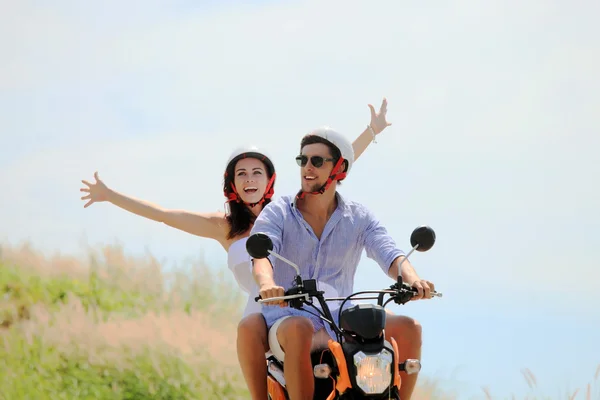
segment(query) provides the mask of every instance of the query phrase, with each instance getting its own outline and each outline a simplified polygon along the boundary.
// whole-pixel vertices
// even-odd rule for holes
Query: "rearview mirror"
[[[431,227],[424,225],[415,229],[412,233],[410,239],[411,245],[413,248],[418,245],[417,251],[422,252],[427,251],[432,248],[435,242],[436,238],[435,233]]]
[[[246,248],[248,253],[252,258],[261,259],[266,258],[273,249],[273,243],[267,235],[263,233],[255,233],[249,237],[246,243]]]

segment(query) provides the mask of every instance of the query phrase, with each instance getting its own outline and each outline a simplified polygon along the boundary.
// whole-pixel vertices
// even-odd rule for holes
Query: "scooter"
[[[336,335],[337,340],[329,339],[327,348],[313,352],[311,357],[315,382],[314,400],[400,399],[399,392],[401,385],[401,371],[411,374],[418,373],[421,369],[420,359],[398,360],[398,345],[392,337],[390,342],[385,339],[384,330],[386,318],[385,306],[392,301],[402,306],[410,300],[418,290],[403,283],[401,275],[398,276],[397,281],[387,289],[356,292],[347,297],[324,297],[325,292],[318,289],[317,281],[313,279],[303,280],[296,265],[273,251],[273,244],[270,238],[262,233],[255,233],[247,239],[246,248],[251,257],[259,259],[272,255],[293,267],[296,271],[293,286],[285,292],[284,296],[263,300],[259,296],[254,299],[260,303],[276,300],[286,301],[290,307],[303,310],[305,305],[314,308],[325,322],[329,324]],[[284,363],[273,355],[266,355],[267,369],[268,399],[273,400],[289,400],[284,377]],[[435,244],[436,234],[429,226],[420,226],[413,231],[410,238],[412,248],[401,262],[403,262],[415,251],[426,252]],[[377,304],[356,304],[344,310],[343,305],[351,299],[358,300],[377,299]],[[335,322],[327,301],[341,302],[338,313],[339,327]],[[431,296],[442,297],[442,293],[433,291]],[[366,294],[372,294],[366,297],[355,297]],[[320,307],[312,303],[316,299]],[[386,294],[388,299],[384,302]]]

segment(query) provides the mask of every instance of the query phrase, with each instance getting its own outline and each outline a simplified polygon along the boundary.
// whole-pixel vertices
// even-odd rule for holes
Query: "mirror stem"
[[[419,246],[419,244],[416,244],[404,257],[400,263],[398,267],[398,284],[401,285],[402,285],[402,280],[401,267],[402,265],[408,258]]]
[[[276,253],[270,250],[269,249],[269,254],[272,255],[277,258],[286,263],[294,268],[298,276],[299,274],[300,276],[300,271],[298,266],[292,262],[283,257]]]

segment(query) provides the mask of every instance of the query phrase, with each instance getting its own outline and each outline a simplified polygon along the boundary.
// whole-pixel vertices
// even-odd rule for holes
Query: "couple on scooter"
[[[312,398],[313,382],[309,356],[314,331],[324,341],[328,338],[320,320],[310,319],[311,315],[286,307],[265,306],[261,308],[253,299],[258,294],[265,298],[283,295],[284,288],[276,285],[288,285],[293,274],[289,267],[273,261],[274,269],[267,259],[257,260],[252,268],[244,244],[250,232],[266,232],[275,244],[274,251],[293,261],[303,268],[302,274],[329,284],[344,295],[351,290],[355,272],[363,247],[389,276],[395,279],[399,262],[404,255],[370,212],[362,205],[343,199],[336,191],[338,181],[349,173],[353,163],[373,139],[390,124],[385,119],[387,103],[385,98],[378,114],[371,105],[371,123],[352,145],[342,136],[327,128],[316,130],[302,139],[301,155],[296,158],[301,168],[302,189],[297,196],[284,196],[272,202],[276,172],[271,161],[264,152],[252,147],[234,152],[228,161],[224,178],[224,194],[229,199],[229,213],[194,213],[181,210],[171,210],[121,194],[108,188],[95,173],[96,183],[82,182],[89,187],[80,190],[88,193],[82,200],[89,200],[84,207],[100,201],[108,201],[126,210],[196,235],[216,239],[228,253],[228,263],[241,287],[249,293],[248,302],[238,329],[238,355],[244,375],[253,399],[267,399],[265,353],[269,350],[267,325],[290,362],[286,364],[285,376],[290,399]],[[401,358],[420,358],[421,328],[413,319],[402,316],[387,316],[386,337],[393,336],[398,343]],[[420,279],[408,261],[402,264],[402,279],[417,288],[420,292],[415,298],[429,298],[434,285]],[[402,376],[401,399],[409,398],[416,383],[416,375]]]

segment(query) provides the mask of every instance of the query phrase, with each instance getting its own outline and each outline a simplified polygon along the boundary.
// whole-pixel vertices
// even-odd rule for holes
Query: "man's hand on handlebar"
[[[261,299],[265,300],[263,304],[270,305],[278,305],[281,307],[287,306],[287,302],[283,300],[265,301],[268,299],[278,297],[283,297],[285,294],[284,288],[276,285],[273,281],[272,283],[266,283],[261,285],[259,295]]]
[[[430,299],[433,297],[431,293],[435,292],[435,287],[433,283],[429,281],[425,280],[418,279],[410,285],[417,291],[411,300]]]

